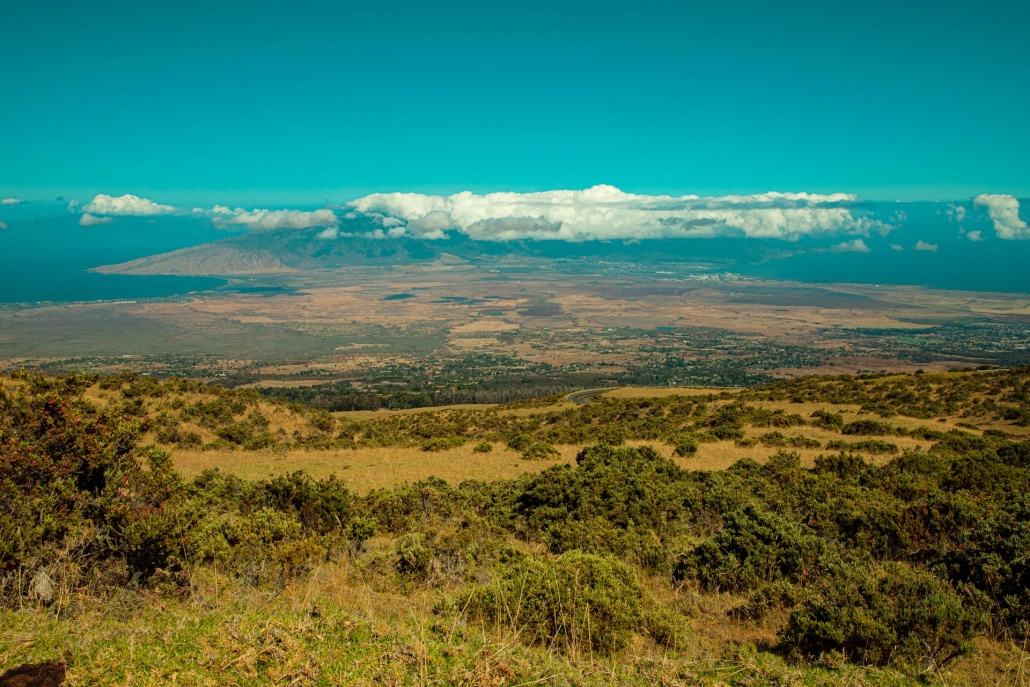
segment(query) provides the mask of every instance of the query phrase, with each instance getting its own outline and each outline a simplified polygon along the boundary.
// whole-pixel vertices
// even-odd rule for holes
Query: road
[[[571,393],[566,396],[564,400],[579,404],[585,404],[590,402],[595,397],[604,392],[617,388],[619,387],[604,387],[606,388],[601,388],[582,390]]]

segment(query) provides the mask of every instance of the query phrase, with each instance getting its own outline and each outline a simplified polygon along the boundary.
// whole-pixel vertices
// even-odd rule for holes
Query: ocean
[[[93,301],[98,300],[129,300],[165,297],[210,289],[225,284],[223,279],[200,277],[106,275],[88,272],[90,268],[111,264],[224,238],[226,233],[214,229],[208,224],[186,219],[163,218],[159,223],[150,223],[144,218],[119,218],[107,225],[84,227],[78,225],[78,216],[25,217],[7,221],[9,228],[0,232],[0,303]]]

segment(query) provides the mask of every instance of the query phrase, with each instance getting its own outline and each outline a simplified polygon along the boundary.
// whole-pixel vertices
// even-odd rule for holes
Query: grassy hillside
[[[68,655],[70,684],[917,684],[1026,684],[1029,669],[1030,565],[1030,370],[964,374],[807,378],[736,392],[618,390],[582,406],[556,398],[481,409],[462,408],[357,419],[268,402],[255,394],[137,376],[52,378],[23,374],[0,381],[0,667]],[[291,471],[307,462],[319,476]],[[199,469],[205,455],[217,469]]]

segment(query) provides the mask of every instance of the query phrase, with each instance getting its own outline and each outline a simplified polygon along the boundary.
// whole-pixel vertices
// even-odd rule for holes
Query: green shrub
[[[246,515],[226,514],[205,520],[195,534],[203,559],[217,564],[221,569],[253,584],[273,582],[279,587],[305,572],[317,561],[324,558],[324,549],[313,536],[305,536],[301,523],[293,515],[270,508],[262,508]]]
[[[880,455],[886,454],[891,455],[896,455],[899,451],[898,446],[892,443],[874,439],[870,439],[854,442],[848,442],[839,440],[833,441],[827,443],[827,448],[844,452],[847,451],[856,451]]]
[[[611,528],[625,531],[631,529],[652,530],[666,537],[672,536],[682,527],[680,519],[686,512],[686,502],[695,496],[695,491],[688,481],[686,472],[651,448],[618,448],[602,444],[586,448],[578,454],[576,467],[556,466],[530,478],[515,499],[514,509],[528,530],[542,537],[553,528],[569,528],[572,522],[586,523],[603,521]],[[612,539],[612,546],[619,544]]]
[[[687,457],[696,454],[699,447],[699,443],[693,435],[680,435],[675,439],[674,450],[675,455],[682,457]]]
[[[855,663],[882,665],[890,664],[917,670],[940,666],[970,648],[970,643],[981,623],[980,613],[963,607],[961,598],[948,584],[930,573],[916,569],[904,563],[890,563],[870,568],[855,564],[841,564],[821,580],[811,594],[793,609],[788,625],[778,637],[781,647],[798,657],[814,658],[824,654],[842,654]]]
[[[981,591],[988,600],[993,613],[1006,631],[998,634],[1010,634],[1022,640],[1030,639],[1030,498],[1025,497],[1008,505],[993,518],[963,532],[954,548],[945,559],[949,577],[957,584],[972,586]]]
[[[424,580],[428,578],[432,567],[433,559],[433,550],[425,534],[419,533],[413,533],[404,536],[396,543],[395,552],[397,559],[395,565],[396,570],[404,577],[415,580]]]
[[[820,409],[812,412],[813,424],[819,427],[832,430],[839,431],[845,426],[845,421],[842,413],[835,413]]]
[[[268,506],[295,516],[305,531],[321,534],[341,533],[350,519],[354,510],[354,498],[344,483],[334,476],[318,481],[313,480],[301,470],[290,474],[279,476],[263,485],[264,496]]]
[[[448,437],[446,438],[432,438],[425,441],[421,444],[421,450],[428,452],[437,452],[457,448],[463,445],[467,440],[463,437]]]
[[[681,556],[675,566],[674,575],[677,580],[694,579],[705,589],[713,589],[739,591],[778,581],[801,582],[812,576],[820,556],[825,548],[823,541],[800,525],[750,504],[741,510],[729,515],[722,529],[689,552]]]
[[[473,449],[473,453],[488,453],[492,452],[494,447],[493,444],[488,441],[482,441],[476,445]]]
[[[560,457],[560,452],[549,444],[541,442],[535,442],[523,451],[522,458],[526,460],[552,460]]]
[[[524,642],[567,651],[613,652],[625,647],[634,634],[647,632],[644,592],[632,571],[614,558],[573,551],[552,559],[527,558],[505,570],[502,577],[492,584],[477,588],[457,602],[469,618],[513,630]]]
[[[888,423],[867,419],[863,419],[848,423],[841,428],[841,433],[846,435],[879,436],[890,435],[894,433],[894,427]]]

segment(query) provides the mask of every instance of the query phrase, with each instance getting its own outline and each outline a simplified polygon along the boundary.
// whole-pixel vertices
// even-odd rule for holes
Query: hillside
[[[50,377],[21,373],[0,382],[0,670],[27,661],[69,657],[69,684],[735,684],[1023,684],[1027,660],[1030,523],[1030,369],[940,374],[808,377],[740,391],[619,389],[579,406],[555,397],[499,406],[337,416],[264,399],[256,393],[134,375]],[[293,470],[313,466],[317,479]]]

